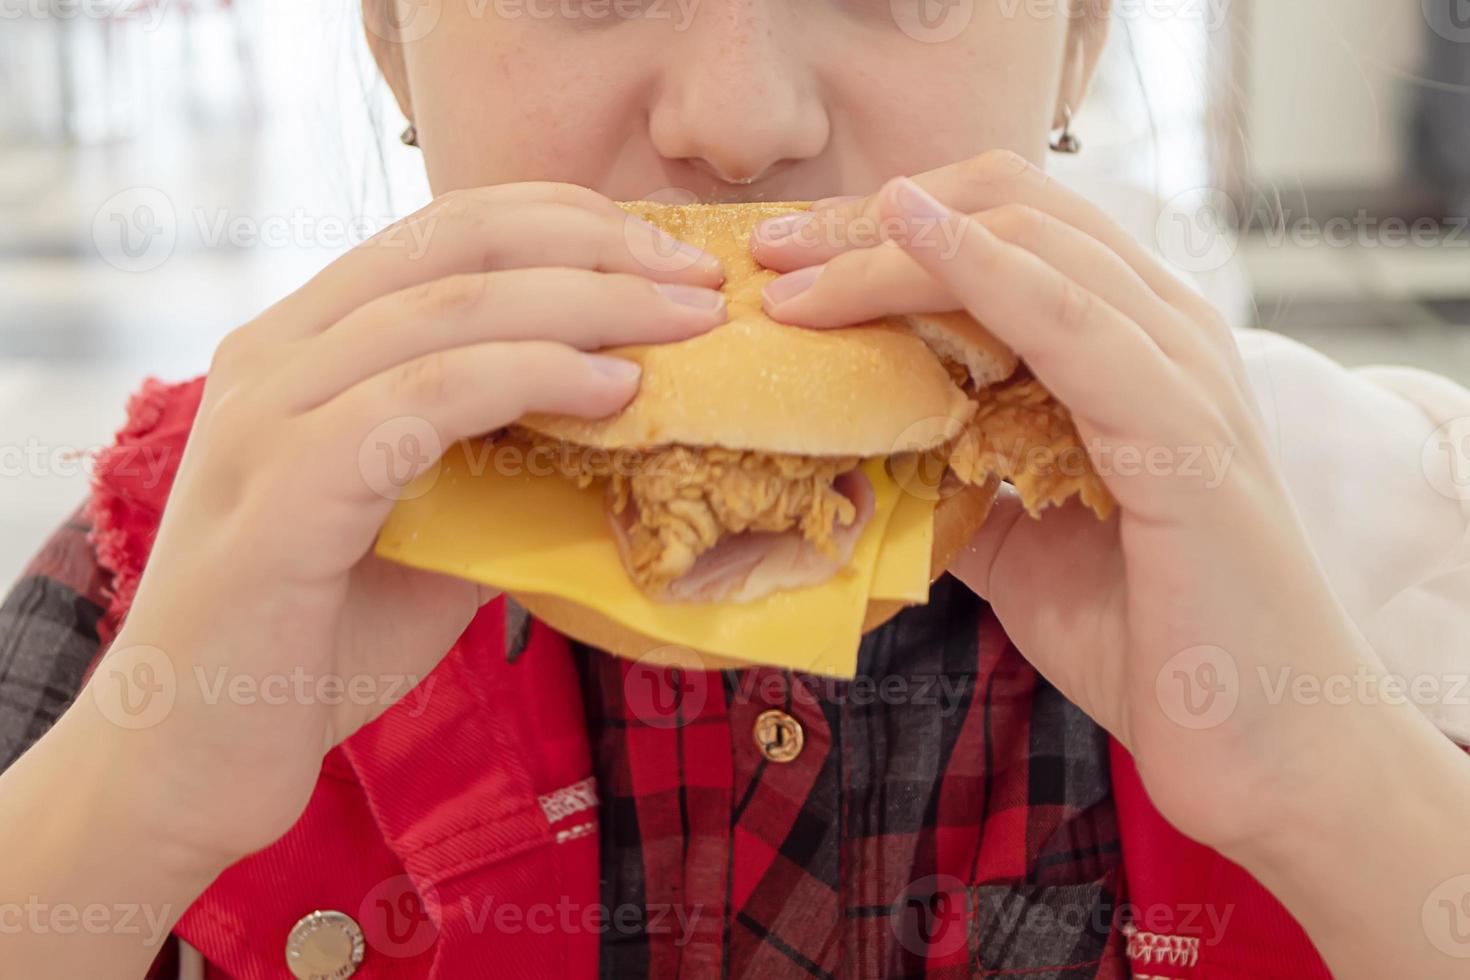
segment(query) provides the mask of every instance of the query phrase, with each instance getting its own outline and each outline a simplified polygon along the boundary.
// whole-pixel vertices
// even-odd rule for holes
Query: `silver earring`
[[[411,122],[399,137],[403,145],[411,147],[418,147],[418,134],[415,126]]]
[[[1054,138],[1050,145],[1051,150],[1060,154],[1074,155],[1080,153],[1082,146],[1080,141],[1072,132],[1072,126],[1073,114],[1070,106],[1064,103],[1063,107],[1064,125],[1060,134]]]

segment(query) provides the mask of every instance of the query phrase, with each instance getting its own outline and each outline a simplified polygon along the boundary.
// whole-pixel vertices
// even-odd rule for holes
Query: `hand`
[[[606,346],[679,340],[724,320],[719,261],[676,244],[591,191],[566,185],[524,183],[450,194],[346,255],[303,288],[225,339],[214,360],[200,408],[137,599],[109,657],[129,658],[161,650],[179,684],[167,716],[145,731],[123,733],[148,767],[174,774],[149,786],[161,807],[192,821],[176,832],[228,857],[269,844],[295,821],[311,796],[324,752],[370,721],[434,668],[489,595],[473,584],[381,562],[369,551],[394,502],[389,491],[436,461],[424,453],[389,459],[372,448],[427,431],[440,446],[506,425],[530,410],[599,417],[618,411],[638,389],[638,368],[630,362],[582,353]],[[261,685],[274,678],[365,680],[372,695],[342,699],[218,697],[242,676]]]
[[[1000,500],[985,528],[951,570],[989,601],[1014,642],[1042,674],[1132,750],[1154,803],[1184,832],[1223,849],[1271,831],[1288,800],[1308,787],[1350,729],[1268,697],[1260,678],[1275,680],[1282,668],[1319,677],[1380,668],[1331,595],[1272,459],[1229,330],[1218,315],[1092,206],[1012,154],[992,154],[909,181],[894,181],[875,197],[818,207],[810,217],[756,230],[757,257],[788,274],[767,287],[767,310],[783,321],[821,327],[855,323],[881,314],[966,309],[992,330],[1073,413],[1092,462],[1120,504],[1119,516],[1103,524],[1074,503],[1032,520],[1011,496]]]

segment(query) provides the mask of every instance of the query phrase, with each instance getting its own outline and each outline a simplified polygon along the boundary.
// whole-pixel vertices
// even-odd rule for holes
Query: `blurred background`
[[[120,424],[125,397],[147,374],[182,379],[203,370],[219,337],[295,287],[337,255],[428,198],[415,152],[397,144],[402,121],[372,70],[352,0],[0,0],[0,582],[6,582],[86,493],[87,457]],[[1076,120],[1084,153],[1054,162],[1059,175],[1100,202],[1219,304],[1236,324],[1286,332],[1349,364],[1398,363],[1420,365],[1470,383],[1470,0],[1114,0],[1116,26],[1095,93]]]

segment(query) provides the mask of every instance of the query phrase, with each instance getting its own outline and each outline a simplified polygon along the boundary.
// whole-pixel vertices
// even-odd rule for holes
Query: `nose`
[[[650,112],[650,138],[661,157],[683,162],[726,184],[744,185],[756,183],[788,163],[818,156],[830,137],[830,123],[815,73],[788,25],[790,7],[761,0],[729,0],[725,3],[704,4],[675,42],[677,55],[669,59]]]

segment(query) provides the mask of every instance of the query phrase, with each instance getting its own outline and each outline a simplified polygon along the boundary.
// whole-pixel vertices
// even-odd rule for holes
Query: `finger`
[[[1179,392],[1180,373],[1139,325],[1029,252],[998,238],[976,220],[951,210],[904,177],[890,183],[879,196],[882,213],[900,230],[894,239],[965,308],[1017,354],[1078,420],[1113,434],[1141,435],[1158,429],[1158,405]]]
[[[783,276],[766,285],[764,293],[766,312],[784,322],[820,327],[850,325],[889,314],[943,312],[954,305],[953,293],[893,242],[880,247],[843,253],[828,262],[814,281],[803,281],[811,275],[806,269]],[[1008,205],[973,217],[1000,240],[1025,249],[1123,314],[1139,322],[1168,350],[1172,333],[1193,328],[1178,311],[1163,302],[1117,254],[1075,228],[1024,205]]]
[[[298,419],[310,445],[344,447],[352,458],[331,469],[344,481],[338,492],[361,502],[383,501],[385,484],[400,488],[439,459],[439,454],[459,440],[498,429],[533,411],[600,419],[619,410],[636,394],[641,370],[633,361],[578,351],[566,345],[547,341],[489,342],[431,354],[372,376]],[[379,481],[367,473],[362,448],[376,440],[392,446],[402,433],[412,434],[418,446],[432,445],[433,450],[383,462],[395,470]]]
[[[1209,309],[1207,302],[1144,249],[1133,237],[1088,199],[1068,188],[1019,155],[1008,151],[994,151],[914,177],[914,182],[954,210],[969,213],[991,210],[1010,204],[1025,205],[1071,225],[1118,254],[1151,289],[1172,306],[1197,314]],[[757,227],[753,240],[758,261],[781,272],[826,261],[844,251],[871,246],[875,238],[882,238],[883,215],[877,194],[854,201],[836,203],[820,209],[804,222],[797,216],[778,229],[780,234],[773,238],[764,232],[770,223]]]
[[[433,352],[498,340],[553,340],[587,351],[619,345],[680,341],[702,333],[727,319],[724,296],[717,290],[685,284],[655,283],[635,275],[598,273],[579,269],[542,268],[454,276],[390,294],[359,308],[321,334],[299,341],[281,373],[281,397],[290,410],[299,411],[315,406],[365,378]]]
[[[588,206],[586,189],[563,190],[566,185],[536,185],[549,200],[526,200],[534,192],[517,184],[513,192],[500,187],[447,195],[343,256],[261,318],[278,337],[300,336],[325,329],[365,303],[392,292],[452,275],[541,266],[571,267],[642,275],[653,280],[716,286],[723,280],[723,269],[716,258],[659,231],[646,221],[626,214],[605,199],[601,199],[610,209]]]

